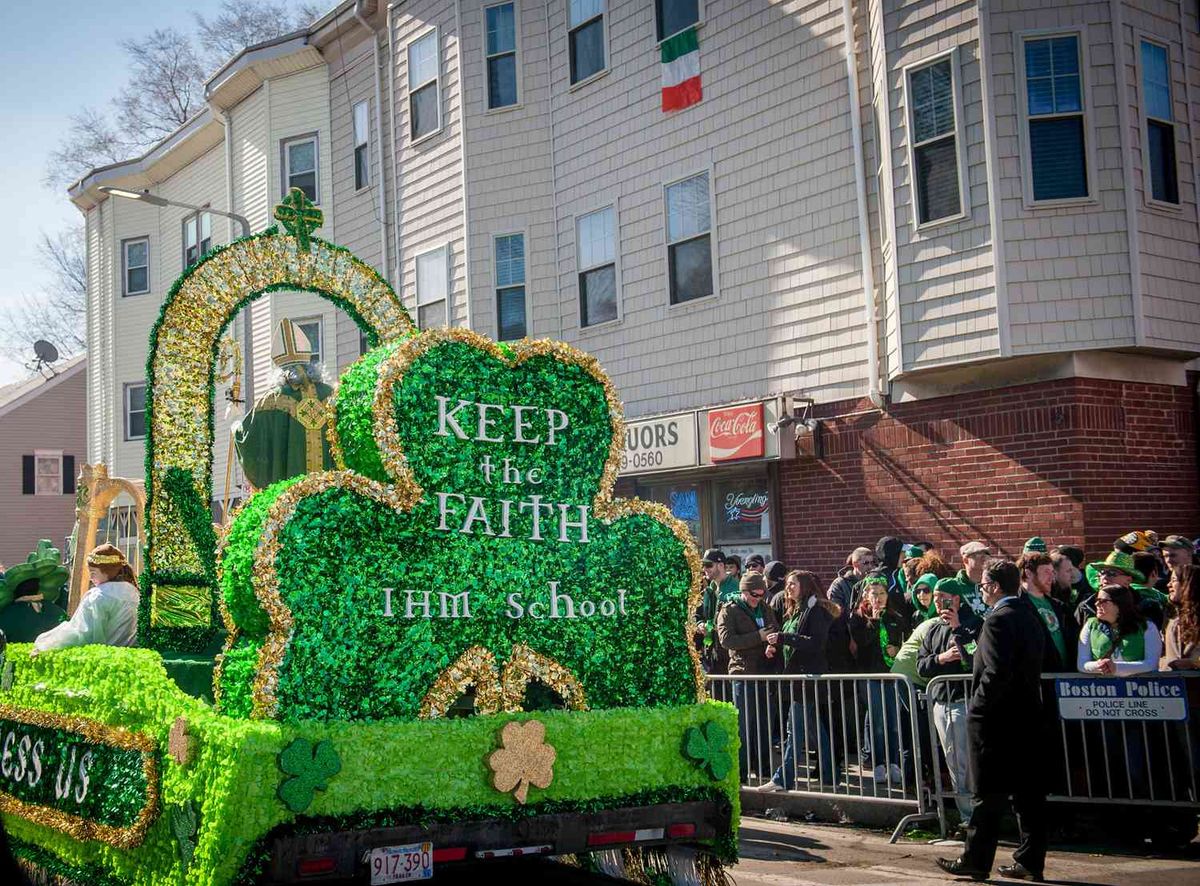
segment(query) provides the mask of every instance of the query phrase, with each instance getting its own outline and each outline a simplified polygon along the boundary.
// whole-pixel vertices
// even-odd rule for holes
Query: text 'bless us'
[[[540,468],[522,468],[516,459],[507,456],[496,461],[488,454],[477,466],[486,484],[498,487],[499,498],[494,499],[448,491],[435,492],[439,518],[438,531],[532,540],[587,543],[590,506],[546,501],[541,495],[508,493],[503,487],[521,491],[541,485],[546,479]],[[518,444],[525,446],[559,446],[569,429],[570,420],[566,413],[558,409],[519,405],[510,406],[439,396],[435,397],[438,407],[438,426],[435,434],[440,437],[481,443]]]

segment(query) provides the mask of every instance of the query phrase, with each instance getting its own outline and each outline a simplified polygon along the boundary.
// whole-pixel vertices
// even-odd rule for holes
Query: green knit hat
[[[956,596],[963,600],[971,590],[971,586],[961,581],[956,577],[948,577],[936,581],[933,589],[935,593],[942,593]]]
[[[1034,536],[1027,540],[1023,547],[1023,553],[1032,553],[1030,552],[1044,553],[1048,553],[1048,546],[1044,539],[1038,536]]]
[[[1134,567],[1134,563],[1132,555],[1123,551],[1113,549],[1105,560],[1089,564],[1089,568],[1097,572],[1106,569],[1114,569],[1132,577],[1135,582],[1145,585],[1146,577]]]

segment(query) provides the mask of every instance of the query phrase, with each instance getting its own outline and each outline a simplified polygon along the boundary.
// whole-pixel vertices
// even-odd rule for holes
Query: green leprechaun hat
[[[1104,561],[1096,562],[1088,564],[1087,573],[1090,582],[1094,574],[1098,578],[1101,571],[1105,569],[1114,569],[1132,577],[1137,584],[1145,584],[1146,578],[1140,571],[1135,568],[1132,555],[1126,552],[1114,549],[1109,554]]]
[[[57,602],[70,576],[68,568],[62,563],[59,549],[55,548],[49,539],[41,539],[35,551],[28,556],[26,561],[11,568],[5,573],[0,590],[0,607],[7,606],[17,597],[17,588],[33,579],[37,580],[38,584],[36,590],[25,589],[23,595],[41,594],[44,600],[51,603]]]

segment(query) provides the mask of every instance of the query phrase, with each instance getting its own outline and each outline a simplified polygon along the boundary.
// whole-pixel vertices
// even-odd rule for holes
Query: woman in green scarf
[[[1123,676],[1156,671],[1162,648],[1162,637],[1156,626],[1142,618],[1138,611],[1134,594],[1130,589],[1116,585],[1103,585],[1098,592],[1095,601],[1097,615],[1086,621],[1080,633],[1077,654],[1078,669],[1084,673]]]

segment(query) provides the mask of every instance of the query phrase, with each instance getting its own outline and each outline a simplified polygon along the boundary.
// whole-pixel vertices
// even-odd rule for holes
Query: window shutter
[[[62,458],[62,482],[63,494],[73,495],[76,491],[75,455],[64,455]]]
[[[34,495],[36,490],[35,481],[35,459],[34,455],[22,455],[22,494],[27,495]]]

